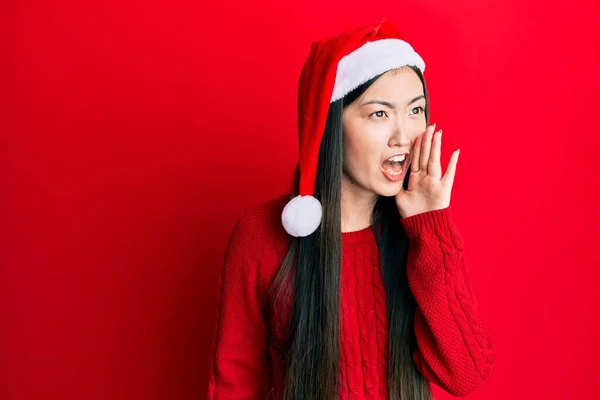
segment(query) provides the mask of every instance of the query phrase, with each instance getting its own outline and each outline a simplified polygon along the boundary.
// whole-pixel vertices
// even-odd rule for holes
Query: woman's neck
[[[377,194],[368,191],[351,182],[343,180],[341,194],[341,228],[342,232],[348,232],[357,231],[366,228],[371,225],[371,219],[374,207],[378,197]]]

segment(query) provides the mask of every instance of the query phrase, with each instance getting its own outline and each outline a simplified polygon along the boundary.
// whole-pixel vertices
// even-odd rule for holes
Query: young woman
[[[480,316],[467,279],[462,238],[452,215],[450,199],[459,153],[455,150],[444,175],[440,163],[442,132],[428,122],[428,96],[423,76],[425,65],[421,57],[400,36],[389,21],[384,20],[372,26],[364,26],[314,43],[299,80],[299,123],[300,157],[293,193],[266,202],[245,213],[237,222],[230,240],[221,282],[219,314],[209,381],[209,399],[431,399],[431,382],[456,396],[467,395],[489,376],[494,357],[492,342]]]

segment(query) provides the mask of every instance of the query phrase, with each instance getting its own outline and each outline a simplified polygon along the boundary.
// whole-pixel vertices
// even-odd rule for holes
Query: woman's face
[[[426,120],[424,111],[426,103],[422,84],[417,74],[409,66],[386,72],[358,98],[343,110],[343,186],[353,185],[380,196],[395,196],[401,189],[404,178],[408,171],[413,143],[417,137],[426,130]],[[402,158],[401,154],[406,156],[404,162],[399,162]]]

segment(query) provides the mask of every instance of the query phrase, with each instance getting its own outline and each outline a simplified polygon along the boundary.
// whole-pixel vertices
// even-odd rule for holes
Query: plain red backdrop
[[[473,287],[496,344],[497,356],[492,375],[470,399],[596,399],[600,354],[597,336],[599,214],[597,200],[600,157],[597,117],[600,103],[599,6],[598,0],[574,0],[553,5],[542,0],[476,1],[347,1],[259,2],[25,1],[9,1],[0,4],[0,399],[204,399],[216,307],[217,284],[226,244],[234,222],[245,209],[286,191],[297,156],[296,95],[298,76],[312,40],[384,16],[399,24],[410,41],[426,60],[433,121],[445,131],[442,157],[444,171],[452,150],[462,149],[452,199],[457,222],[466,240],[466,257]],[[451,397],[437,390],[439,400]]]

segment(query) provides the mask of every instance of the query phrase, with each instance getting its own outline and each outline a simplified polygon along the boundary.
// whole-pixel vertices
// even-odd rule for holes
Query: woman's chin
[[[390,197],[396,196],[402,189],[402,182],[396,182],[398,183],[391,184],[389,183],[385,185],[381,185],[376,188],[376,192],[379,196]]]

